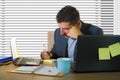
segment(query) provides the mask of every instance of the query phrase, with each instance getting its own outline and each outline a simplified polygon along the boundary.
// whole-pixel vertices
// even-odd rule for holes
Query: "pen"
[[[43,44],[43,48],[45,49],[42,50],[47,51],[45,44]]]
[[[44,51],[47,51],[47,54],[50,56],[51,56],[49,50],[48,52],[46,47],[44,43],[43,45],[44,49]]]

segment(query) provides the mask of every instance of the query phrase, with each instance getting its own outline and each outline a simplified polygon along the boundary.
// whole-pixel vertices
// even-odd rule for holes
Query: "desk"
[[[9,73],[5,71],[8,70],[14,66],[13,64],[8,64],[10,65],[6,65],[0,66],[0,80],[120,80],[120,72],[105,72],[91,73],[72,73],[72,72],[66,75],[63,76],[65,77],[56,77],[42,76],[35,75],[25,74],[19,74]]]

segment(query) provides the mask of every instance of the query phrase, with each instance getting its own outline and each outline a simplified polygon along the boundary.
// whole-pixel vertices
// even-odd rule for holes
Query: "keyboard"
[[[40,65],[41,61],[41,59],[32,58],[26,57],[18,57],[20,58],[16,58],[13,63],[18,66],[36,66]]]

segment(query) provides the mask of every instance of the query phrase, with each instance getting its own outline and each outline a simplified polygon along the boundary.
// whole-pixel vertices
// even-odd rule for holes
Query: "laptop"
[[[102,35],[104,36],[100,35],[99,36],[97,35],[82,35],[84,36],[79,36],[77,42],[77,53],[75,54],[75,58],[73,64],[73,69],[77,72],[100,72],[105,71],[103,72],[114,71],[120,71],[120,35]],[[119,51],[118,52],[118,53],[115,52]]]
[[[16,42],[16,38],[12,38],[10,42],[10,46],[11,54],[13,58],[13,64],[17,66],[39,66],[41,64],[42,60],[40,58],[32,57],[26,57],[20,56],[18,53],[18,52],[17,48],[18,50]]]

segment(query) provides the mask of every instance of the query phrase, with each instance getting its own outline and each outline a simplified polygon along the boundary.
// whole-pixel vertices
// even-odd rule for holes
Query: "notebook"
[[[105,35],[101,36],[95,35],[86,35],[82,36],[79,36],[77,42],[77,54],[76,52],[73,64],[73,69],[77,72],[97,72],[106,71],[104,72],[111,71],[120,71],[120,35]]]
[[[11,56],[12,54],[13,60],[13,64],[17,66],[39,66],[40,65],[42,60],[40,58],[30,57],[25,57],[21,56],[18,54],[18,50],[16,42],[16,38],[12,38],[10,44]]]
[[[19,73],[25,75],[26,74],[37,75],[48,76],[59,77],[63,77],[64,75],[60,73],[59,72],[54,64],[53,63],[51,64],[42,64],[39,66],[15,66],[12,68],[11,68],[8,70],[7,71],[11,73]]]

